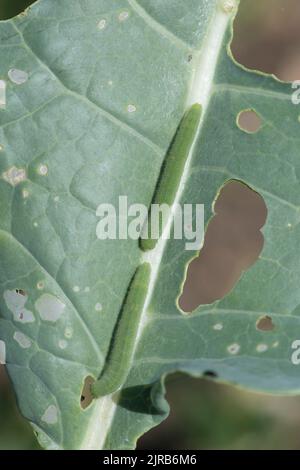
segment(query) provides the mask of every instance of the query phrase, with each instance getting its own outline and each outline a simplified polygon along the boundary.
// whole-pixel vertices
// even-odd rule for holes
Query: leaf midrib
[[[210,28],[201,50],[199,57],[198,70],[196,71],[191,85],[189,97],[187,99],[187,105],[197,102],[203,106],[201,120],[197,136],[194,141],[194,146],[202,128],[209,103],[212,94],[213,84],[219,54],[223,46],[223,41],[231,15],[225,15],[223,11],[217,5],[215,14],[210,24]],[[138,334],[135,342],[134,351],[136,351],[143,332],[149,321],[148,310],[155,287],[161,262],[167,245],[167,240],[162,236],[158,242],[154,250],[144,254],[142,262],[150,263],[151,267],[151,277],[148,292],[141,317]],[[117,409],[118,401],[118,393],[99,400],[94,410],[93,422],[95,422],[97,414],[101,409],[106,408],[104,413],[108,418],[101,426],[94,442],[84,442],[82,449],[99,449],[99,444],[101,449],[105,448],[106,439],[109,433]],[[193,146],[187,159],[184,171],[177,192],[173,205],[175,207],[180,200],[189,171],[192,159],[194,148]],[[210,40],[215,48],[218,43],[218,48],[215,49],[213,58],[206,56],[208,49],[208,54],[211,54]],[[166,233],[170,230],[172,222],[172,217],[170,217],[165,229]],[[217,31],[218,35],[217,42],[215,36],[216,32],[215,27],[219,28],[222,27],[222,31]],[[207,83],[207,77],[210,77],[210,83]],[[197,95],[196,101],[190,103]],[[213,65],[213,69],[206,69]],[[198,86],[199,90],[195,90]]]

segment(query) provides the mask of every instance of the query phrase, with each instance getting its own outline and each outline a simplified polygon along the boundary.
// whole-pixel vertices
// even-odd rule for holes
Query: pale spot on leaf
[[[258,346],[257,344],[256,350],[257,352],[262,353],[267,351],[268,350],[268,346],[265,344],[259,344]]]
[[[6,82],[4,80],[0,80],[0,108],[5,108],[6,106]]]
[[[3,295],[6,304],[9,310],[13,312],[19,309],[24,307],[28,298],[28,297],[25,292],[24,296],[24,291],[20,291],[19,289],[14,289],[16,290],[6,290]]]
[[[239,353],[240,349],[240,345],[236,343],[234,343],[229,346],[228,346],[227,350],[230,354],[234,355]]]
[[[38,169],[38,173],[42,176],[46,176],[48,173],[48,169],[47,165],[43,164],[41,165],[40,165]]]
[[[28,299],[28,297],[24,291],[18,290],[8,290],[4,292],[3,296],[8,309],[12,312],[14,317],[14,321],[25,323],[33,323],[35,320],[33,313],[25,308],[25,305]]]
[[[6,345],[4,341],[0,340],[0,363],[1,365],[5,365],[6,363]]]
[[[26,309],[20,309],[20,311],[15,313],[14,316],[14,320],[23,323],[33,323],[35,320],[34,316],[32,312]]]
[[[14,166],[12,167],[2,174],[3,179],[13,186],[16,186],[25,180],[26,180],[26,170],[24,169],[19,169]]]
[[[66,327],[64,334],[64,336],[68,339],[72,338],[73,334],[73,328],[71,327]]]
[[[42,319],[43,320],[51,322],[56,322],[61,316],[65,308],[65,304],[58,299],[54,296],[50,294],[44,294],[36,301],[35,306]]]
[[[37,289],[39,290],[43,290],[45,286],[43,281],[39,281],[37,284]]]
[[[13,68],[9,70],[8,75],[9,79],[14,83],[18,85],[24,84],[28,79],[28,73],[25,71]]]
[[[59,348],[63,350],[67,348],[68,344],[66,340],[60,340],[58,344],[59,344]]]
[[[233,12],[237,5],[236,2],[236,0],[221,0],[221,4],[223,9],[226,13],[230,13]]]
[[[137,109],[135,105],[129,104],[127,107],[127,111],[130,113],[132,113],[136,112]]]
[[[98,27],[99,30],[101,30],[105,29],[107,23],[105,19],[101,19],[98,23],[97,27]]]
[[[123,21],[127,20],[129,16],[129,12],[128,11],[124,11],[120,13],[119,16],[119,21],[123,22]]]
[[[46,423],[52,425],[57,423],[58,419],[58,414],[57,407],[54,405],[50,405],[47,409],[43,415],[41,419]]]
[[[17,343],[18,343],[21,348],[26,349],[30,348],[32,343],[31,342],[31,341],[26,335],[19,331],[18,331],[16,332],[15,332],[13,337]]]

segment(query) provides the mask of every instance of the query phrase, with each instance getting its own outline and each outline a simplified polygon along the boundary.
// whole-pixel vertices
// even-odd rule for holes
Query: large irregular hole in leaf
[[[299,26],[300,6],[299,0],[241,0],[238,13],[234,23],[234,35],[231,49],[234,56],[237,61],[248,68],[262,71],[262,72],[274,74],[278,77],[283,80],[291,81],[299,79],[300,73],[300,63],[299,59],[300,43],[300,30]]]
[[[83,388],[81,394],[80,400],[80,404],[82,409],[86,409],[92,402],[93,401],[93,397],[91,391],[91,387],[95,381],[92,376],[87,376],[85,379]]]
[[[247,109],[240,112],[237,117],[237,124],[240,129],[248,133],[253,134],[259,131],[261,127],[262,123],[262,121],[260,117],[254,110],[250,109]]]
[[[27,7],[34,3],[37,0],[0,0],[0,20],[5,20],[13,17],[24,11]]]
[[[209,304],[221,299],[231,291],[242,275],[258,258],[263,248],[264,240],[261,229],[265,223],[267,215],[267,209],[263,198],[257,193],[241,182],[232,180],[222,188],[214,206],[215,215],[208,224],[203,247],[198,257],[193,260],[188,267],[187,276],[179,302],[180,308],[185,312],[191,312],[201,305]]]

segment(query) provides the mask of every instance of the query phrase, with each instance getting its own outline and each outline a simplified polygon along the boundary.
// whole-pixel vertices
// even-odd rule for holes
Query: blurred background
[[[217,384],[208,379],[193,379],[180,374],[169,377],[167,398],[171,406],[171,415],[165,422],[142,437],[139,442],[139,449],[300,449],[300,397],[276,397],[246,392],[229,386]],[[249,266],[256,260],[263,243],[254,229],[251,239],[245,220],[252,226],[259,225],[266,215],[265,207],[261,198],[241,184],[231,183],[221,194],[218,203],[218,213],[222,212],[224,217],[209,227],[202,255],[193,266],[182,301],[187,310],[200,304],[213,301],[225,295],[234,285],[245,266]],[[235,58],[247,67],[274,74],[281,79],[291,81],[300,79],[300,0],[241,0],[241,6],[235,24],[232,48]],[[14,396],[3,366],[0,366],[0,449],[39,449],[29,425],[18,414]],[[33,2],[29,0],[0,0],[0,19],[6,19],[18,13]],[[256,128],[255,116],[248,115],[245,119],[245,128]]]

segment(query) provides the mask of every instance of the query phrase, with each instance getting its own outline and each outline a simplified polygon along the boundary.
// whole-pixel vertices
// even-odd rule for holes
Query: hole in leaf
[[[300,63],[299,59],[300,41],[300,4],[299,0],[242,0],[240,4],[238,13],[234,23],[234,35],[231,47],[232,52],[236,60],[241,64],[248,68],[262,71],[266,73],[273,74],[283,80],[291,81],[299,79],[300,75]]]
[[[81,393],[80,404],[82,409],[86,409],[92,402],[93,401],[93,397],[91,392],[91,388],[92,384],[96,381],[90,376],[89,376],[85,378],[84,385]]]
[[[216,372],[208,370],[208,371],[203,372],[203,376],[209,378],[215,379],[218,378],[218,374]]]
[[[37,0],[0,0],[0,20],[5,20],[13,17],[24,11],[27,7],[34,3]]]
[[[258,320],[256,324],[256,328],[261,331],[270,331],[274,330],[275,326],[274,325],[271,317],[266,315],[258,319]]]
[[[254,110],[248,109],[240,112],[237,117],[237,123],[239,128],[244,131],[248,133],[255,133],[259,131],[262,125],[262,121],[260,117]]]
[[[257,193],[241,182],[232,180],[222,188],[214,206],[215,215],[209,223],[206,232],[203,246],[198,257],[192,260],[188,268],[186,280],[179,301],[180,308],[185,312],[191,312],[201,305],[209,304],[221,299],[231,291],[240,278],[243,272],[253,265],[258,258],[263,248],[264,238],[260,230],[265,223],[267,215],[267,209],[263,198]]]

